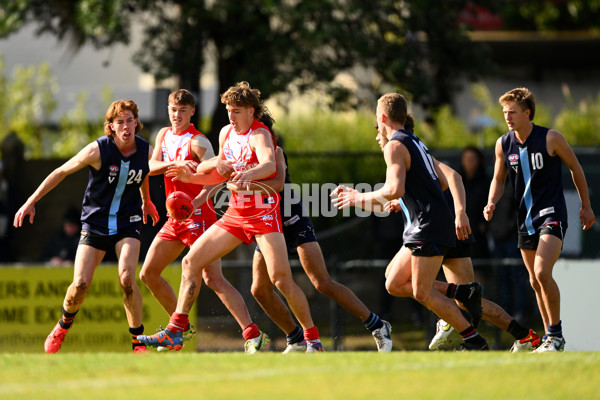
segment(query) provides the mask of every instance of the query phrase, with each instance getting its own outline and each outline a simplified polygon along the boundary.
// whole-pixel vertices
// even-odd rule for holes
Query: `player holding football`
[[[532,124],[535,114],[535,96],[526,88],[517,88],[507,92],[498,99],[502,106],[505,120],[510,131],[497,140],[495,148],[495,167],[487,204],[483,211],[486,220],[491,220],[497,203],[502,195],[507,175],[513,186],[515,198],[519,205],[517,218],[518,228],[518,246],[529,274],[531,285],[535,292],[538,305],[546,330],[543,343],[534,351],[541,352],[562,351],[566,343],[562,333],[560,314],[560,294],[558,286],[552,275],[553,269],[562,249],[564,235],[567,228],[567,211],[562,184],[561,166],[563,162],[570,171],[581,202],[580,219],[583,230],[589,230],[595,223],[595,216],[590,203],[588,188],[584,173],[573,151],[564,138],[558,131]]]
[[[44,345],[46,353],[55,353],[60,349],[90,286],[94,272],[108,250],[113,246],[118,257],[119,282],[124,294],[124,303],[134,352],[147,351],[146,346],[138,341],[136,337],[143,333],[142,314],[142,297],[135,278],[140,249],[140,231],[149,214],[155,224],[160,218],[150,198],[147,177],[149,171],[148,160],[152,153],[152,147],[144,140],[136,135],[144,127],[138,119],[138,107],[132,100],[120,100],[112,103],[107,111],[104,125],[105,135],[88,145],[64,164],[50,173],[14,216],[14,227],[21,227],[25,216],[29,215],[29,222],[33,223],[36,203],[67,176],[85,167],[89,167],[89,181],[84,195],[81,219],[82,223],[81,237],[75,259],[73,281],[67,290],[63,305],[61,318],[47,338]]]
[[[182,332],[188,324],[188,313],[198,294],[202,271],[210,263],[228,253],[242,243],[249,244],[253,238],[260,245],[266,260],[269,278],[285,297],[302,327],[307,344],[307,352],[323,351],[318,331],[313,322],[305,295],[293,280],[287,256],[286,244],[282,232],[278,193],[267,194],[239,191],[234,191],[225,215],[209,228],[192,247],[183,261],[183,274],[176,312],[172,314],[167,328],[155,335],[137,337],[143,342],[153,345],[166,340],[181,344]],[[220,131],[220,152],[217,158],[201,164],[211,173],[191,173],[187,167],[176,166],[169,168],[166,175],[182,181],[200,184],[213,184],[228,179],[218,173],[216,166],[219,160],[228,159],[235,170],[229,178],[230,182],[239,187],[245,187],[246,182],[256,182],[276,176],[276,144],[270,131],[262,121],[273,122],[260,98],[260,91],[251,88],[247,82],[240,82],[221,95],[221,102],[226,105],[230,123]],[[254,350],[260,345],[249,343]]]
[[[176,191],[182,191],[190,196],[195,210],[189,218],[182,221],[175,220],[171,215],[153,240],[140,273],[140,278],[170,316],[176,311],[177,298],[171,286],[161,275],[167,265],[174,261],[186,247],[190,248],[199,237],[217,220],[215,211],[210,198],[215,192],[215,185],[204,186],[184,182],[164,177],[166,197]],[[179,166],[195,171],[199,163],[215,156],[209,140],[190,123],[191,119],[195,112],[196,99],[189,90],[181,89],[170,93],[168,100],[168,113],[171,125],[160,130],[156,138],[155,148],[149,163],[151,175],[163,174],[170,166]],[[202,269],[202,279],[217,295],[234,317],[242,329],[245,340],[263,343],[266,339],[252,320],[241,295],[222,274],[221,262],[219,258]],[[196,334],[193,325],[188,325],[183,335],[184,340],[190,339]],[[168,349],[168,346],[158,346],[159,350]]]

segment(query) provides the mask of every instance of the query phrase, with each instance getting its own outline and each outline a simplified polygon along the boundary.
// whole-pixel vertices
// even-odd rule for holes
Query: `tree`
[[[474,79],[493,67],[484,48],[470,42],[468,34],[469,27],[459,22],[458,13],[473,2],[465,0],[450,0],[433,3],[427,0],[248,0],[242,2],[235,0],[15,0],[0,9],[0,37],[6,36],[26,23],[36,23],[40,32],[50,32],[61,38],[69,38],[75,50],[87,42],[100,48],[120,43],[127,44],[131,39],[131,27],[134,22],[144,27],[143,43],[133,57],[141,69],[152,74],[159,80],[174,76],[178,78],[178,86],[200,93],[200,76],[206,65],[205,54],[209,44],[213,46],[217,69],[216,73],[220,91],[241,80],[248,80],[253,86],[261,89],[264,98],[285,90],[292,82],[300,91],[314,87],[330,95],[331,101],[342,103],[348,96],[349,92],[335,83],[334,78],[339,72],[358,65],[366,66],[379,75],[383,85],[368,88],[379,92],[391,88],[409,93],[414,101],[430,109],[450,102],[453,94],[465,80]],[[543,2],[545,21],[557,20],[555,12],[565,7],[580,20],[591,21],[599,12],[596,0],[587,1],[570,0],[566,1]],[[534,0],[506,1],[479,0],[477,4],[499,11],[504,10],[510,18],[531,18]],[[212,117],[213,132],[225,123],[226,114],[219,108]]]

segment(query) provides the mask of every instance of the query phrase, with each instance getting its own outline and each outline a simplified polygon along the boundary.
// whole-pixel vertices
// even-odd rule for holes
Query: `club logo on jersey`
[[[518,172],[519,158],[519,154],[512,154],[508,155],[508,160],[510,164],[510,166],[515,170],[513,171]]]
[[[119,171],[119,166],[115,165],[111,165],[109,168],[109,178],[108,176],[109,183],[111,183],[112,184],[115,179],[116,176],[117,178]]]
[[[263,221],[269,221],[273,220],[274,216],[271,214],[267,215],[265,215],[261,217]]]

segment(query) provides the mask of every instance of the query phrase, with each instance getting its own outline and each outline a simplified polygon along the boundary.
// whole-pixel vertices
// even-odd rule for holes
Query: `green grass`
[[[466,353],[454,352],[394,352],[387,354],[372,352],[333,352],[310,355],[304,354],[283,355],[271,352],[248,356],[240,352],[204,353],[130,354],[112,353],[0,354],[0,399],[45,399],[68,398],[103,399],[150,399],[163,398],[292,400],[393,398],[416,399],[467,398],[496,399],[586,399],[599,398],[598,383],[600,379],[600,353],[582,352],[569,352],[554,354],[511,354],[507,352]]]

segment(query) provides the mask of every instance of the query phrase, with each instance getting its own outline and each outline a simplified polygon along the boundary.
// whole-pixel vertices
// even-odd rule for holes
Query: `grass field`
[[[248,356],[239,352],[203,353],[153,353],[139,355],[120,353],[0,354],[0,399],[156,399],[160,398],[199,399],[279,399],[283,400],[348,399],[518,399],[600,399],[600,352],[567,352],[555,354],[511,354],[507,352],[408,352],[396,351],[388,354],[373,352],[337,352],[283,355],[271,352]]]

